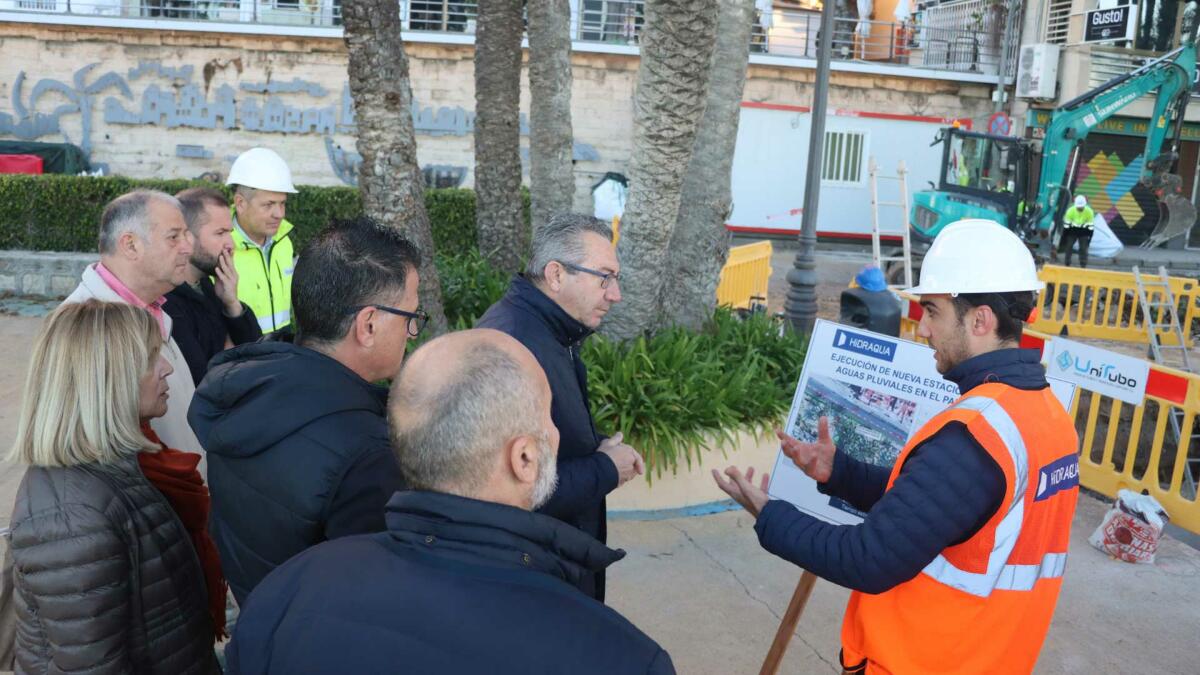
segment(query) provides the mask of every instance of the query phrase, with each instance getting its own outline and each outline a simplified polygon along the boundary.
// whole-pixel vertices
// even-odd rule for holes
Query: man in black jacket
[[[209,527],[219,550],[226,578],[239,605],[269,571],[315,543],[347,535],[384,530],[384,504],[402,484],[388,444],[386,421],[387,390],[372,383],[393,377],[399,370],[409,338],[418,335],[426,320],[417,307],[419,252],[399,234],[365,219],[330,226],[309,244],[294,271],[293,298],[297,333],[295,345],[276,340],[241,346],[220,354],[198,389],[188,419],[208,453],[212,512]]]
[[[597,434],[589,406],[586,367],[579,356],[582,342],[596,329],[611,306],[620,300],[619,267],[609,225],[587,215],[567,214],[554,217],[534,234],[531,257],[524,276],[516,275],[506,295],[486,312],[476,326],[497,329],[514,337],[532,352],[545,372],[553,393],[552,418],[561,435],[558,468],[558,490],[540,510],[576,527],[600,541],[606,542],[606,494],[645,470],[641,456],[622,441],[620,431],[609,439]],[[603,602],[605,574],[600,571],[579,580],[581,590]]]
[[[446,675],[557,673],[587,675],[675,673],[668,653],[618,613],[580,592],[573,584],[624,556],[576,529],[532,510],[547,499],[554,487],[558,434],[551,420],[551,387],[531,354],[512,338],[492,330],[468,330],[437,338],[413,353],[393,387],[389,408],[393,448],[410,491],[398,492],[387,505],[387,532],[331,541],[304,552],[268,576],[251,595],[227,652],[230,671],[241,675],[404,672]]]
[[[212,188],[191,188],[177,194],[188,230],[193,239],[193,247],[189,262],[186,281],[167,294],[163,309],[173,320],[171,333],[181,351],[196,385],[202,380],[212,357],[230,347],[254,341],[262,336],[254,313],[237,298],[237,274],[232,261],[233,240],[231,212],[226,197]]]

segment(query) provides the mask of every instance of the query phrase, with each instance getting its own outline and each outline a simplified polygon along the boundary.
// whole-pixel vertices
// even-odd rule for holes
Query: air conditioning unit
[[[1016,81],[1016,97],[1031,99],[1055,99],[1060,50],[1060,45],[1044,43],[1021,46]]]

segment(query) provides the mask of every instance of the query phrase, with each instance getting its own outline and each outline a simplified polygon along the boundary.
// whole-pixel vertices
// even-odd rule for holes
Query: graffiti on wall
[[[49,79],[43,79],[35,83],[27,98],[24,93],[26,76],[24,70],[18,74],[12,88],[12,113],[0,112],[0,136],[13,136],[22,140],[35,140],[48,136],[61,136],[66,142],[78,145],[86,154],[90,154],[92,147],[91,140],[94,99],[101,93],[109,89],[115,89],[127,98],[132,98],[132,93],[125,78],[111,71],[91,80],[91,74],[98,64],[93,63],[78,69],[74,74],[70,83]],[[61,122],[64,117],[80,115],[81,138],[73,139],[63,130]],[[45,99],[53,99],[52,94],[58,94],[57,98],[64,101],[46,112],[41,112],[40,107]]]
[[[79,68],[68,82],[47,78],[41,79],[26,93],[27,73],[19,72],[11,89],[12,113],[0,112],[0,137],[11,136],[25,141],[55,137],[80,146],[89,156],[93,149],[94,114],[98,108],[106,125],[133,127],[152,126],[169,129],[240,130],[255,132],[322,136],[332,172],[344,183],[355,185],[361,157],[340,147],[333,139],[334,134],[355,134],[354,107],[347,82],[336,95],[318,83],[300,79],[239,82],[237,88],[225,83],[210,90],[215,61],[206,64],[202,83],[195,80],[196,70],[192,65],[168,66],[156,61],[143,61],[123,74],[111,70],[95,77],[96,62]],[[412,109],[415,133],[432,137],[473,135],[475,113],[460,106],[423,106],[414,99]],[[440,183],[465,179],[466,168],[438,166],[432,168]],[[575,142],[574,155],[578,161],[599,161],[600,155],[591,145]],[[177,145],[176,157],[205,158],[213,155],[202,146]],[[80,138],[74,138],[63,129],[65,119],[79,117]],[[522,135],[528,135],[528,120],[523,113],[519,121]],[[142,88],[135,96],[134,85]]]

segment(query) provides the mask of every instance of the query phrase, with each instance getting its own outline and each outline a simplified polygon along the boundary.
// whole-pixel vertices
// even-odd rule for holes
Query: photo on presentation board
[[[888,392],[842,381],[823,375],[815,375],[810,378],[797,414],[788,428],[788,434],[804,442],[815,442],[817,438],[818,419],[823,416],[829,418],[831,435],[837,448],[854,459],[885,468],[892,466],[912,431],[912,423],[918,407],[917,402]],[[862,517],[862,513],[839,499],[829,498],[831,506]]]
[[[834,445],[854,459],[891,469],[907,440],[929,420],[953,403],[959,396],[958,387],[938,374],[932,347],[819,319],[814,327],[805,361],[785,427],[788,434],[804,442],[816,442],[819,417],[827,416]],[[865,514],[841,500],[820,493],[816,483],[780,452],[775,463],[768,492],[772,498],[787,500],[808,514],[836,524],[860,523]],[[1073,398],[1074,385],[1049,377],[1053,391],[1065,408]]]
[[[805,442],[816,442],[818,418],[826,415],[831,421],[831,433],[838,448],[855,459],[884,467],[891,467],[911,432],[911,425],[917,409],[917,402],[886,392],[817,375],[810,379],[797,417],[789,429],[790,435]]]

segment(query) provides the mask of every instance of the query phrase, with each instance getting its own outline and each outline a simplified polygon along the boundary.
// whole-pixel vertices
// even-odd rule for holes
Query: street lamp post
[[[789,288],[784,307],[786,317],[794,330],[806,335],[811,334],[817,314],[816,289],[818,281],[815,258],[816,233],[829,77],[832,48],[834,0],[824,0],[822,9],[811,125],[799,248],[787,277]]]

